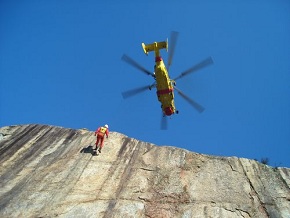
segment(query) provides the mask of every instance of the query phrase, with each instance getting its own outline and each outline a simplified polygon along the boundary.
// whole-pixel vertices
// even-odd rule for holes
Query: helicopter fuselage
[[[143,42],[142,45],[143,49],[146,55],[148,52],[153,51],[155,52],[155,61],[154,72],[156,83],[157,94],[158,100],[161,104],[161,106],[164,116],[170,116],[175,113],[177,113],[174,102],[174,89],[173,82],[170,78],[169,75],[162,58],[160,55],[160,49],[167,49],[168,44],[167,41],[163,41],[165,42],[153,42],[155,43],[145,45]]]
[[[159,56],[160,57],[155,57],[155,61],[156,65],[155,64],[155,69],[156,87],[157,91],[156,93],[159,101],[160,101],[162,109],[164,115],[170,116],[176,112],[175,108],[174,99],[174,88],[168,74],[167,70],[161,57]]]

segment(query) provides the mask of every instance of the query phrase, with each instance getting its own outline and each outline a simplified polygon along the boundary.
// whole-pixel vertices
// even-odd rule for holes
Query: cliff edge
[[[45,125],[19,125],[0,128],[0,217],[127,217],[150,217],[154,218],[179,217],[187,218],[192,217],[241,217],[245,218],[258,217],[290,218],[290,168],[274,168],[249,159],[233,157],[219,157],[200,154],[169,146],[158,146],[131,138],[116,132],[111,132],[109,139],[105,139],[105,144],[101,154],[97,157],[91,154],[95,139],[94,133],[85,129],[77,130]]]

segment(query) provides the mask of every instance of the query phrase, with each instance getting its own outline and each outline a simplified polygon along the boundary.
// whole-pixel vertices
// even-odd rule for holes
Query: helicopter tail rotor
[[[175,50],[176,45],[179,33],[175,31],[172,31],[170,36],[169,43],[169,47],[168,52],[169,50],[168,56],[168,60],[167,69],[169,72],[169,67],[171,66],[173,57]]]

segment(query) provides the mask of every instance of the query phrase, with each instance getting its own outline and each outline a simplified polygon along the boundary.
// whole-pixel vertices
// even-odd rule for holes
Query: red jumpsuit
[[[104,140],[104,138],[105,134],[108,139],[109,132],[108,128],[104,127],[99,127],[95,132],[95,137],[97,134],[96,148],[96,150],[100,141],[100,146],[99,150],[101,150],[103,146]]]

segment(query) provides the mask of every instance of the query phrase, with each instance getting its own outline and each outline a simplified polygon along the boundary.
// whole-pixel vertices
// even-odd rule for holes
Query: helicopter
[[[199,104],[192,99],[185,95],[181,90],[176,87],[176,80],[184,77],[200,69],[208,66],[214,63],[211,57],[207,58],[195,65],[179,74],[175,79],[171,79],[168,72],[171,65],[176,43],[178,36],[178,32],[172,30],[170,38],[170,47],[168,44],[168,38],[164,41],[158,42],[154,42],[150,44],[141,43],[144,53],[148,56],[149,51],[155,53],[155,59],[154,72],[151,72],[142,66],[130,57],[128,55],[124,54],[121,59],[131,65],[138,69],[142,72],[153,77],[155,81],[153,84],[123,92],[122,93],[123,98],[127,98],[133,96],[146,90],[150,90],[155,87],[157,90],[156,92],[158,100],[161,104],[162,112],[163,117],[170,116],[174,114],[178,114],[179,111],[176,109],[174,99],[174,91],[176,90],[179,95],[184,99],[200,113],[204,111],[204,107]],[[163,48],[168,52],[168,62],[166,67],[160,53]]]

